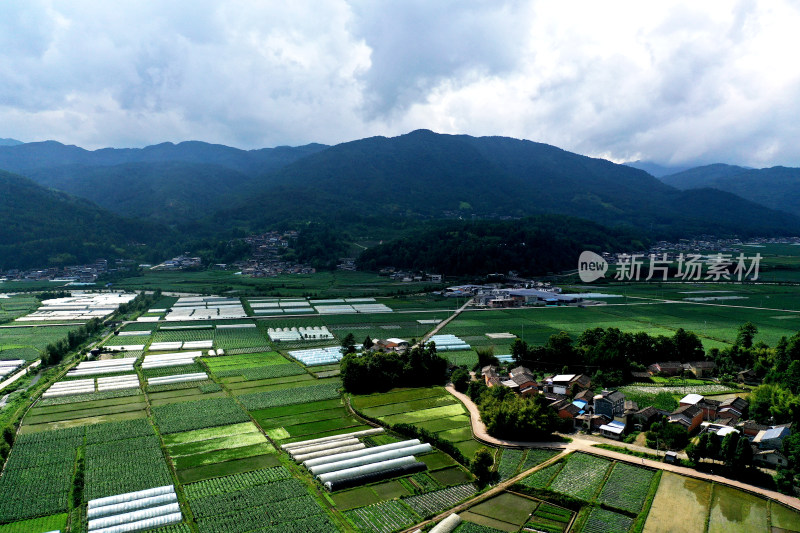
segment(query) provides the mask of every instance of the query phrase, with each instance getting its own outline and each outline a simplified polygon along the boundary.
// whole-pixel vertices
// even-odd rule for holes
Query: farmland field
[[[644,528],[645,533],[673,532],[678,533],[691,533],[704,530],[711,502],[711,484],[706,482],[681,476],[664,471]],[[674,513],[676,509],[682,509],[679,514]]]
[[[550,489],[571,496],[588,501],[592,501],[603,480],[610,465],[610,461],[586,454],[575,453],[570,456],[556,478],[550,484]]]
[[[767,501],[750,494],[725,486],[714,484],[709,521],[708,533],[745,533],[767,529],[769,525],[767,509],[768,505]]]
[[[395,389],[388,392],[360,396],[355,394],[351,400],[353,407],[367,416],[375,418],[386,424],[411,424],[435,433],[439,437],[451,442],[463,453],[466,458],[471,459],[475,453],[482,445],[472,438],[470,421],[465,409],[460,403],[441,386],[415,389]]]
[[[627,533],[633,523],[633,519],[627,516],[604,509],[595,506],[591,511],[586,521],[582,530],[583,533]]]
[[[506,492],[469,508],[470,515],[479,515],[497,521],[512,525],[519,529],[527,520],[538,504],[536,501]]]
[[[613,468],[597,499],[598,503],[602,503],[612,507],[638,514],[641,511],[650,488],[650,484],[655,472],[617,461]]]

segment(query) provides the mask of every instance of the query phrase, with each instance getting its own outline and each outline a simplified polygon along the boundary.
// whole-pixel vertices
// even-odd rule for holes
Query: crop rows
[[[86,430],[86,444],[91,445],[113,441],[139,437],[154,436],[155,434],[154,428],[146,418],[98,424],[88,426]]]
[[[211,479],[186,485],[184,489],[187,499],[192,500],[198,499],[204,497],[234,492],[247,489],[247,488],[291,478],[291,474],[284,466],[279,466],[272,468],[259,470]]]
[[[499,530],[494,528],[469,522],[462,522],[460,526],[455,530],[459,533],[498,533]]]
[[[542,503],[533,514],[538,517],[565,523],[571,519],[572,515],[570,511],[546,503]]]
[[[554,457],[558,452],[552,450],[536,449],[530,449],[520,467],[520,472],[523,472]]]
[[[166,434],[250,421],[249,417],[240,408],[234,399],[225,397],[183,402],[164,405],[151,408],[157,424],[162,433]]]
[[[215,334],[215,343],[217,347],[225,350],[267,346],[267,340],[257,328],[217,328]]]
[[[497,469],[501,482],[513,477],[523,458],[524,453],[522,450],[510,449],[504,449],[499,463]]]
[[[600,486],[611,463],[607,460],[584,454],[573,454],[566,463],[563,469],[550,485],[551,490],[588,501],[591,501]]]
[[[301,520],[307,520],[306,524],[316,520],[324,523],[327,519],[322,515],[323,509],[307,493],[302,496],[284,500],[277,503],[266,504],[258,502],[256,506],[227,512],[223,515],[197,519],[198,528],[201,533],[240,533],[260,530],[268,526],[281,525],[277,530],[288,532],[292,531],[290,523]],[[306,531],[301,529],[294,529],[294,531]],[[194,509],[194,505],[190,503],[190,507]],[[304,523],[300,523],[301,528]]]
[[[214,336],[214,332],[213,329],[191,329],[187,330],[161,330],[154,332],[152,339],[154,343],[165,342],[185,342],[198,341],[213,340]]]
[[[521,482],[525,486],[538,489],[542,489],[546,487],[554,477],[562,468],[564,463],[560,462],[546,467],[531,474],[523,479]]]
[[[212,392],[216,392],[222,390],[220,386],[211,380],[202,380],[200,381],[195,381],[171,383],[167,383],[155,385],[150,385],[146,388],[148,393],[153,393],[178,390],[186,390],[195,388],[199,388],[203,393]]]
[[[19,435],[13,447],[4,471],[0,479],[0,522],[9,522],[67,511],[69,492],[71,488],[77,450],[83,442],[84,427],[66,429]]]
[[[300,519],[290,522],[285,522],[280,524],[259,529],[252,533],[335,533],[339,530],[323,515]]]
[[[246,380],[257,380],[291,376],[305,374],[304,370],[295,364],[289,363],[290,364],[271,365],[255,368],[247,368],[242,370],[242,374]]]
[[[417,514],[423,517],[437,514],[446,510],[454,507],[460,502],[472,496],[476,491],[475,485],[469,484],[464,484],[421,495],[409,497],[404,500]]]
[[[69,403],[73,403],[88,402],[96,400],[110,400],[114,398],[125,398],[129,396],[137,396],[143,392],[138,389],[115,390],[94,392],[83,394],[77,394],[73,396],[57,396],[54,398],[44,398],[37,403],[35,407],[46,407],[52,405],[65,405]]]
[[[359,529],[366,532],[383,533],[390,533],[396,530],[407,527],[415,523],[420,519],[414,512],[407,508],[401,503],[397,501],[386,501],[379,503],[355,509],[344,513],[347,518]]]
[[[650,488],[650,484],[655,472],[645,469],[618,462],[614,467],[598,498],[598,502],[616,508],[636,513],[641,511]]]
[[[85,466],[85,483],[84,498],[88,500],[171,484],[172,480],[161,449],[159,439],[153,435],[109,442],[86,447]]]
[[[274,407],[296,404],[308,403],[323,400],[338,398],[339,394],[338,390],[341,386],[341,382],[337,380],[338,381],[317,385],[288,389],[246,394],[240,396],[239,398],[248,410],[259,410]]]
[[[198,363],[193,363],[193,364],[156,368],[142,369],[142,373],[145,378],[159,377],[183,374],[187,374],[205,372],[205,367]]]
[[[627,533],[633,523],[633,519],[621,514],[610,511],[598,507],[594,507],[589,515],[583,529],[583,533]]]
[[[275,504],[280,501],[307,495],[306,487],[297,479],[290,478],[264,484],[254,485],[241,489],[197,498],[191,501],[190,505],[196,518],[201,519],[224,514],[235,513],[245,509],[265,504]]]

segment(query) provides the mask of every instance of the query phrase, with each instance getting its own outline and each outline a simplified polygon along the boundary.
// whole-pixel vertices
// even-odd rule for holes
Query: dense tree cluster
[[[437,354],[435,344],[431,343],[413,347],[404,352],[391,352],[369,351],[362,353],[351,351],[344,356],[340,365],[340,374],[344,388],[349,392],[363,394],[388,390],[395,387],[418,387],[444,384],[447,379],[448,360]]]
[[[595,328],[586,330],[577,338],[577,343],[565,332],[554,335],[542,346],[532,346],[517,338],[511,348],[511,353],[516,364],[537,368],[548,368],[554,372],[566,367],[569,371],[586,373],[592,377],[594,382],[604,386],[617,386],[629,381],[631,371],[642,370],[648,365],[661,361],[688,361],[703,360],[705,356],[700,339],[693,333],[679,328],[672,337],[662,336],[651,336],[645,332],[631,333],[622,332],[617,328]]]
[[[743,469],[752,466],[753,460],[753,454],[751,445],[748,439],[737,432],[731,432],[722,439],[712,433],[705,433],[699,437],[698,442],[690,444],[686,448],[686,452],[690,459],[696,463],[709,458],[714,461],[722,461],[724,465],[734,471]]]
[[[448,275],[485,275],[489,273],[516,270],[525,274],[544,274],[574,267],[576,259],[588,244],[603,249],[626,249],[632,246],[632,239],[617,230],[608,230],[588,221],[555,215],[543,215],[510,222],[473,222],[453,221],[426,227],[407,236],[365,250],[359,258],[359,267],[366,270],[375,270],[386,266],[438,272]]]
[[[649,430],[646,434],[646,443],[648,447],[659,449],[679,450],[685,448],[689,440],[689,436],[686,428],[679,424],[668,423],[665,419],[651,425]]]
[[[559,428],[561,420],[553,409],[549,408],[547,400],[540,395],[522,397],[516,394],[510,389],[505,387],[488,387],[481,381],[472,381],[467,388],[467,393],[476,404],[489,433],[495,437],[523,441],[545,440],[552,437],[552,433]]]

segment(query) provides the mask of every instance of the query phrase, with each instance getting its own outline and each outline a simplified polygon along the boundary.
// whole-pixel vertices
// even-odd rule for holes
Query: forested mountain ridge
[[[711,188],[728,192],[770,208],[783,211],[800,216],[800,168],[792,168],[779,166],[761,169],[751,169],[730,165],[716,164],[691,169],[683,172],[662,177],[663,182],[675,187],[686,190],[701,188]]]
[[[568,152],[549,145],[502,137],[478,137],[436,134],[425,129],[394,138],[376,137],[340,144],[301,159],[263,178],[263,193],[220,212],[220,220],[234,220],[240,224],[273,224],[279,221],[326,220],[347,212],[422,219],[461,216],[465,218],[520,217],[544,213],[566,214],[613,226],[633,226],[645,228],[654,235],[672,238],[701,233],[752,235],[800,231],[800,218],[771,210],[732,195],[717,191],[680,191],[637,169]],[[743,211],[753,216],[745,218],[740,216]]]
[[[87,201],[44,188],[25,177],[0,171],[0,269],[38,267],[49,265],[72,264],[93,261],[100,257],[114,257],[131,255],[134,248],[137,255],[145,255],[151,251],[157,256],[159,250],[153,246],[167,241],[173,234],[166,228],[150,222],[125,218],[103,209]]]
[[[104,167],[132,163],[152,163],[179,162],[205,164],[214,164],[252,175],[261,175],[272,171],[305,156],[327,148],[324,144],[312,144],[296,147],[284,146],[254,150],[243,150],[226,146],[196,141],[188,141],[175,144],[167,142],[142,148],[107,148],[91,151],[75,146],[67,145],[54,141],[46,141],[6,146],[0,146],[0,169],[25,175],[31,170],[53,168],[75,165],[86,167]]]

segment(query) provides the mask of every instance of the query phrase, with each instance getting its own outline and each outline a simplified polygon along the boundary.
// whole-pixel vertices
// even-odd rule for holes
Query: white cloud
[[[506,135],[550,143],[572,151],[620,160],[642,158],[668,164],[726,162],[760,166],[776,164],[800,165],[800,148],[796,144],[800,106],[800,67],[791,55],[800,47],[800,11],[788,0],[765,3],[714,1],[669,3],[565,1],[461,1],[310,0],[294,2],[54,2],[42,1],[0,3],[0,136],[32,140],[55,139],[92,148],[104,146],[140,146],[168,140],[198,139],[248,148],[312,142],[336,143],[371,135],[396,135],[418,128],[477,135]]]

